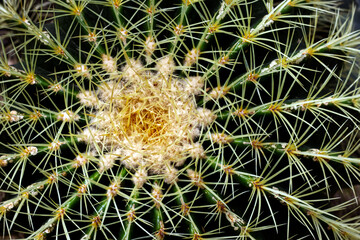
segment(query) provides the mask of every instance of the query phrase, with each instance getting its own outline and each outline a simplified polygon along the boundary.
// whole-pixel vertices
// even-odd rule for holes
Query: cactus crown
[[[297,239],[356,239],[360,236],[359,217],[340,212],[357,204],[356,189],[360,176],[360,160],[357,156],[360,94],[358,83],[356,57],[360,40],[360,32],[352,31],[353,11],[347,19],[336,1],[306,0],[261,1],[237,0],[130,1],[124,0],[51,0],[29,8],[34,2],[8,1],[0,5],[0,26],[10,30],[12,50],[2,52],[0,64],[0,123],[0,190],[6,194],[0,205],[0,222],[3,236],[19,232],[27,239]],[[353,198],[338,205],[332,203],[334,191],[349,188]],[[8,55],[17,56],[18,64],[9,64]]]

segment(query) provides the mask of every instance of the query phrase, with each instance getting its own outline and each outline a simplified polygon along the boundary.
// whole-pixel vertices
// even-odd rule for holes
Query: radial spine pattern
[[[352,30],[354,11],[341,9],[338,1],[278,0],[176,0],[70,0],[30,1],[13,0],[0,3],[0,26],[8,33],[1,37],[0,80],[0,236],[4,237],[42,240],[47,239],[118,239],[122,240],[139,239],[267,239],[360,239],[360,216],[357,212],[360,180],[359,137],[360,109],[359,65],[356,57],[359,52],[360,32]],[[334,197],[346,194],[345,200]]]

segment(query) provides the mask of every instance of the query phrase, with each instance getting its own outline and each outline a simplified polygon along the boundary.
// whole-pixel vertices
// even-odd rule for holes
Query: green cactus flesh
[[[138,0],[134,1],[118,0],[51,0],[31,10],[19,1],[6,1],[0,8],[0,26],[10,30],[12,50],[1,54],[0,71],[1,94],[0,167],[0,188],[4,195],[0,207],[0,235],[14,238],[19,232],[27,239],[322,239],[360,239],[359,216],[339,213],[357,206],[355,186],[360,182],[360,159],[356,156],[360,143],[358,137],[360,90],[357,80],[356,54],[360,41],[360,33],[352,30],[352,16],[345,17],[337,2],[292,0],[277,1],[245,0],[190,0],[184,1]],[[334,192],[340,189],[351,189],[352,200],[333,205]],[[9,65],[8,55],[14,55],[20,60],[17,64]]]

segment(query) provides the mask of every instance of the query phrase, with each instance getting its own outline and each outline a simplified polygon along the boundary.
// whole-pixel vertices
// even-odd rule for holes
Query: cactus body
[[[0,64],[1,81],[0,188],[6,195],[0,205],[0,222],[3,236],[20,232],[28,239],[293,239],[360,239],[359,218],[338,213],[357,203],[355,188],[360,176],[360,160],[357,156],[360,94],[357,79],[351,79],[356,70],[355,56],[360,39],[360,34],[351,30],[351,19],[341,19],[337,2],[291,0],[275,1],[222,0],[140,1],[101,0],[97,1],[53,0],[47,9],[40,7],[31,14],[41,16],[31,21],[29,10],[20,15],[9,1],[0,6],[1,25],[13,29],[13,52],[21,61],[10,67],[4,51]],[[353,200],[334,206],[330,204],[335,190],[344,188],[352,190]]]

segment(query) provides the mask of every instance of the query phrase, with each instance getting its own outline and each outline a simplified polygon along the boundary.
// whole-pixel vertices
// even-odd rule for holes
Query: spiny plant
[[[1,235],[8,236],[20,231],[29,239],[336,239],[360,239],[359,216],[339,215],[340,211],[357,204],[355,187],[360,177],[360,159],[354,155],[359,147],[360,93],[357,76],[356,55],[359,51],[360,33],[352,31],[352,15],[344,19],[337,1],[303,0],[186,0],[182,1],[140,0],[51,0],[51,8],[25,9],[20,13],[14,6],[28,6],[26,2],[6,1],[0,8],[2,26],[13,30],[13,35],[12,52],[3,51],[0,66],[1,79],[0,188],[6,195],[0,205]],[[332,206],[333,193],[344,188],[353,190],[354,199]],[[10,67],[6,58],[14,54],[20,61]],[[39,15],[35,22],[30,19],[29,14]]]

